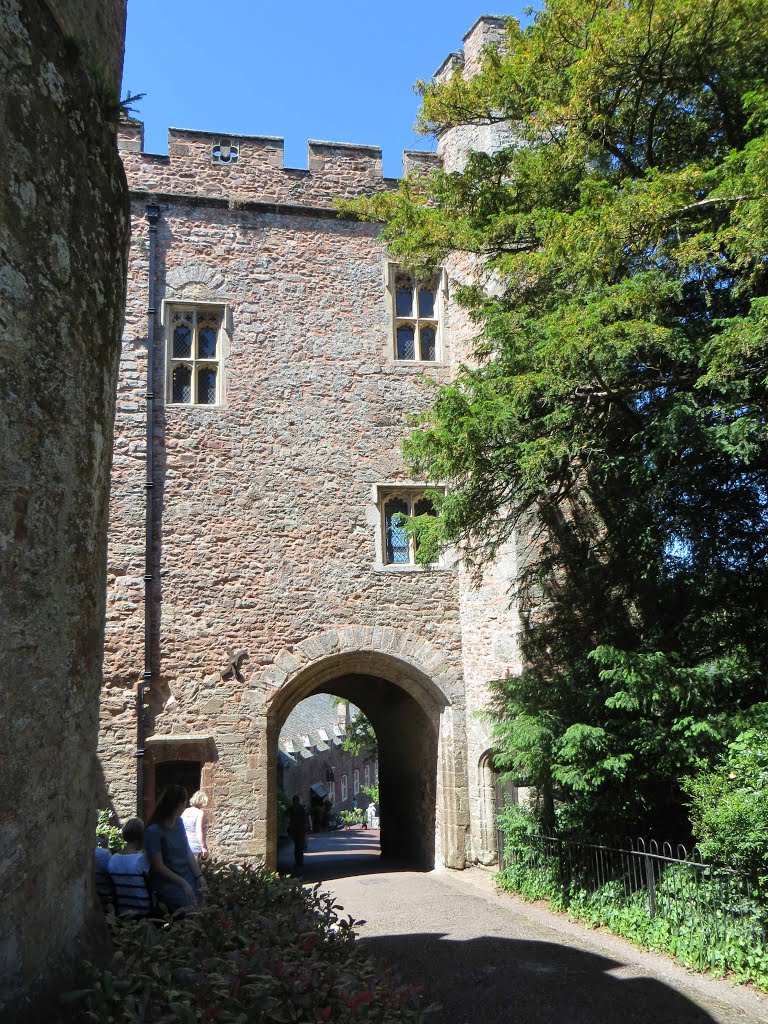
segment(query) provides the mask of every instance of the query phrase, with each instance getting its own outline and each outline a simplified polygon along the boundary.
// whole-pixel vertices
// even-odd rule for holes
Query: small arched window
[[[211,368],[203,368],[198,371],[198,404],[208,405],[212,405],[216,403],[216,370]]]
[[[192,352],[192,333],[190,325],[186,323],[180,323],[174,328],[173,335],[173,341],[172,354],[174,359],[190,359]]]
[[[382,550],[384,564],[415,565],[418,546],[415,538],[411,536],[407,528],[409,518],[426,515],[434,516],[436,513],[433,501],[420,490],[400,489],[381,493],[382,531]]]

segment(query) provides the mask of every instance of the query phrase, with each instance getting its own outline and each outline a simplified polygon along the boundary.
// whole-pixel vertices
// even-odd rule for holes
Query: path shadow
[[[638,975],[637,969],[594,953],[552,943],[491,937],[457,941],[442,934],[421,934],[360,938],[360,942],[365,951],[395,967],[405,982],[423,986],[424,1004],[439,1003],[441,1007],[427,1014],[426,1024],[714,1024],[716,1019],[677,991],[657,979]]]
[[[303,869],[297,870],[294,866],[292,841],[285,839],[278,844],[278,870],[286,874],[295,875],[308,883],[323,882],[334,879],[402,870],[414,871],[413,865],[382,858],[379,843],[379,830],[365,830],[358,827],[334,832],[313,834],[308,837],[308,848],[305,853]]]

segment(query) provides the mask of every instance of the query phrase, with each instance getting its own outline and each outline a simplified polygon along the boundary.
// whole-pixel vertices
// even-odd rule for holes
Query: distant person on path
[[[198,790],[190,798],[189,802],[190,806],[185,809],[181,817],[189,844],[190,848],[199,860],[209,857],[206,843],[207,823],[204,809],[208,803],[208,796],[202,791]]]
[[[116,908],[118,913],[134,913],[138,916],[146,916],[151,908],[150,892],[148,886],[149,862],[143,850],[144,830],[143,820],[134,817],[124,824],[122,834],[126,844],[124,848],[111,856],[108,865],[108,871],[115,884]]]
[[[169,785],[162,794],[145,832],[145,848],[150,864],[150,876],[153,889],[157,893],[158,901],[172,911],[193,909],[197,904],[205,885],[197,859],[190,848],[181,816],[187,805],[187,794],[185,788],[179,785]]]
[[[292,803],[288,811],[288,831],[294,843],[294,858],[296,867],[303,867],[304,851],[306,843],[307,816],[305,808],[301,802],[300,796],[297,794],[293,796]]]
[[[367,826],[370,830],[378,827],[378,821],[375,802],[371,801],[368,806],[366,812]]]

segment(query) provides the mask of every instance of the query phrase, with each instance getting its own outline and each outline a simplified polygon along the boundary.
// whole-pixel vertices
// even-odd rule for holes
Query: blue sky
[[[383,2],[335,0],[296,0],[292,3],[252,0],[129,0],[123,92],[147,93],[136,112],[145,123],[145,146],[148,152],[166,153],[168,126],[236,134],[277,135],[285,138],[285,166],[306,168],[306,142],[310,138],[381,146],[386,176],[400,175],[403,148],[433,149],[433,141],[416,135],[412,128],[419,104],[412,85],[419,78],[429,78],[449,53],[461,47],[463,36],[480,14],[519,14],[524,3],[513,2],[503,10],[487,10],[465,0],[387,0]]]

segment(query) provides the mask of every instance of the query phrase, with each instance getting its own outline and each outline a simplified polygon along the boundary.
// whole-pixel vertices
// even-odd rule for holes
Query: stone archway
[[[379,759],[383,855],[427,869],[434,866],[465,867],[468,826],[464,710],[454,706],[462,691],[458,674],[429,643],[391,629],[356,629],[323,634],[281,653],[270,670],[272,686],[264,707],[262,756],[266,816],[263,822],[267,865],[274,865],[276,857],[275,817],[277,784],[276,753],[280,728],[292,709],[307,696],[327,691],[348,699],[368,714],[379,739]],[[379,650],[364,645],[378,641]]]

